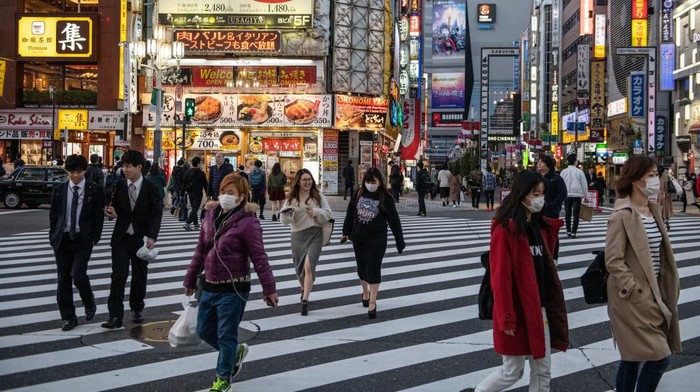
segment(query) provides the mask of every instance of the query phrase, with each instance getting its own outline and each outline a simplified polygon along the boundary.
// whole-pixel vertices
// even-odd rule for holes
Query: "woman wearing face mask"
[[[307,169],[300,169],[296,174],[292,188],[281,210],[281,220],[284,225],[291,225],[291,240],[292,256],[301,289],[301,316],[307,316],[309,307],[309,299],[314,283],[316,266],[320,256],[322,245],[322,226],[332,218],[332,211],[325,196],[319,192],[311,172]]]
[[[608,310],[614,339],[621,356],[616,381],[616,391],[624,392],[643,391],[654,391],[670,362],[670,355],[681,351],[677,303],[679,294],[679,278],[672,248],[664,225],[660,206],[647,199],[659,192],[660,184],[656,165],[650,157],[632,156],[624,165],[616,185],[617,200],[608,222],[606,238],[606,265],[609,275],[607,280]],[[641,362],[645,362],[640,373],[639,368]]]
[[[469,388],[465,391],[493,392],[507,389],[522,377],[525,360],[529,360],[530,368],[529,391],[549,391],[551,378],[551,349],[565,351],[568,346],[568,331],[567,316],[562,288],[552,256],[559,230],[563,224],[563,220],[544,217],[541,212],[544,205],[544,179],[538,174],[525,169],[514,176],[510,195],[505,198],[492,221],[490,251],[490,278],[493,294],[493,334],[495,351],[502,355],[502,366],[481,382],[475,389]]]
[[[342,243],[351,238],[356,259],[358,274],[362,289],[362,305],[368,308],[368,315],[369,319],[375,319],[377,314],[377,296],[381,280],[381,265],[387,246],[387,227],[390,227],[395,238],[397,251],[400,255],[405,247],[400,220],[393,199],[387,189],[381,174],[377,168],[371,167],[364,173],[363,184],[352,198],[348,206],[343,227]]]
[[[216,377],[210,391],[228,391],[230,387],[230,380],[240,372],[242,362],[248,351],[248,346],[244,343],[238,344],[238,329],[248,298],[251,285],[250,264],[252,263],[263,290],[263,295],[268,306],[277,306],[278,298],[274,277],[263,245],[262,230],[256,215],[258,208],[257,204],[247,203],[247,197],[249,190],[248,182],[237,174],[229,174],[222,179],[219,190],[218,205],[206,213],[193,258],[184,279],[185,295],[190,296],[196,291],[197,275],[204,270],[204,282],[198,308],[197,331],[199,337],[219,352],[216,368]]]

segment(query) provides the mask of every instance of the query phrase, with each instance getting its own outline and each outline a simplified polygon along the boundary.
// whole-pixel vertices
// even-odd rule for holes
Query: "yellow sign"
[[[4,96],[3,95],[4,87],[4,83],[6,67],[6,61],[2,60],[0,60],[0,97]]]
[[[632,37],[632,47],[644,47],[648,45],[648,23],[646,19],[633,19],[632,22],[632,27],[631,31]]]
[[[127,20],[128,16],[127,11],[127,0],[120,0],[120,42],[127,42]],[[118,95],[118,99],[123,100],[124,98],[124,46],[120,44],[119,51],[119,56]]]
[[[65,14],[59,17],[49,16],[45,14],[20,14],[17,18],[17,51],[19,59],[24,60],[28,59],[33,60],[45,59],[68,58],[75,60],[96,61],[95,38],[96,16],[88,14]]]
[[[57,129],[82,130],[88,130],[88,110],[65,110],[61,109],[63,110],[58,110],[57,123]]]
[[[574,132],[562,132],[562,140],[563,144],[570,144],[576,142],[576,141],[581,142],[588,141],[589,139],[590,134],[590,130],[588,126],[587,125],[585,134],[580,134],[578,135],[578,139],[576,139],[576,136]]]
[[[551,135],[558,135],[559,133],[559,119],[558,112],[554,110],[551,114]]]

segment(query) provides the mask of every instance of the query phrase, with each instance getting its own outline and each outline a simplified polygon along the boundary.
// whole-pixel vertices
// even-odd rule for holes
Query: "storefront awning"
[[[694,134],[700,133],[700,122],[695,122],[689,127],[688,131],[689,133]]]

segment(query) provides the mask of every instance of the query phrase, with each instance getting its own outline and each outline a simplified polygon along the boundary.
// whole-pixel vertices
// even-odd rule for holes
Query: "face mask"
[[[639,187],[641,192],[648,197],[657,194],[660,190],[660,181],[658,176],[652,177],[645,177],[646,184],[645,188]]]
[[[218,198],[219,202],[223,209],[226,210],[230,210],[236,206],[240,202],[239,197],[231,195],[225,194],[218,196]]]
[[[375,192],[378,190],[379,184],[367,183],[365,183],[365,186],[369,192]]]
[[[539,197],[535,198],[527,198],[531,201],[529,206],[525,205],[532,213],[537,213],[541,211],[545,203],[545,198],[543,197]]]

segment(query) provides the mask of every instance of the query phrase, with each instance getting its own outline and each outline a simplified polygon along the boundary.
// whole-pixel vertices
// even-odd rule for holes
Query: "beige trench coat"
[[[681,345],[677,304],[680,290],[680,282],[673,252],[667,232],[662,220],[660,207],[654,203],[648,204],[662,235],[662,244],[659,276],[656,278],[653,269],[648,239],[640,214],[633,207],[629,198],[616,199],[614,210],[608,222],[606,241],[606,265],[609,275],[607,283],[608,309],[613,335],[623,360],[633,361],[659,360],[681,351]]]
[[[661,213],[663,219],[668,219],[673,216],[672,195],[669,191],[668,186],[669,177],[667,172],[665,171],[659,176],[660,184],[660,191],[658,195],[658,203],[661,207]]]
[[[450,178],[449,185],[450,189],[449,200],[451,202],[456,202],[461,200],[460,197],[462,180],[461,175],[457,174],[457,175],[452,174]]]

